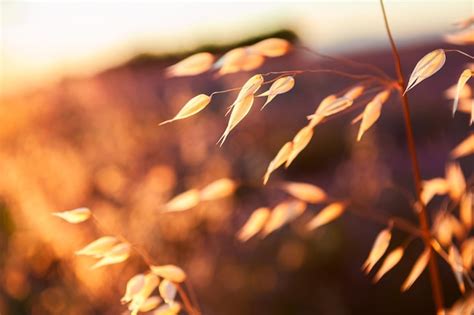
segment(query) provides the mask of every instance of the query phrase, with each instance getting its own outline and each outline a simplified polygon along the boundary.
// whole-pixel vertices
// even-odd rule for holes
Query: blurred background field
[[[0,314],[122,314],[126,310],[119,302],[127,280],[146,266],[135,256],[128,263],[92,271],[90,259],[74,256],[74,251],[101,235],[88,223],[72,226],[53,218],[50,212],[89,206],[111,231],[121,234],[143,247],[160,263],[174,263],[186,269],[203,314],[434,314],[427,272],[408,292],[400,294],[399,287],[421,249],[421,242],[410,245],[406,261],[375,285],[359,270],[381,226],[347,214],[343,219],[313,232],[306,232],[298,221],[262,240],[256,238],[241,244],[234,235],[256,207],[276,204],[285,198],[274,186],[282,180],[313,182],[341,198],[349,197],[368,208],[417,222],[402,191],[412,191],[410,165],[406,150],[401,109],[395,96],[390,99],[379,122],[356,144],[357,127],[350,124],[355,113],[329,122],[318,128],[312,142],[288,170],[275,171],[267,188],[260,185],[267,166],[283,143],[291,139],[324,96],[341,90],[353,81],[323,74],[298,76],[294,90],[275,99],[263,112],[255,108],[221,148],[215,145],[227,123],[224,113],[236,95],[220,95],[198,116],[159,128],[158,123],[173,116],[187,100],[198,94],[240,86],[254,73],[295,69],[332,68],[363,74],[367,69],[345,65],[308,53],[303,46],[377,65],[394,77],[392,61],[377,2],[362,1],[255,3],[245,2],[114,3],[110,2],[59,3],[2,1],[0,140]],[[465,58],[453,54],[444,69],[410,94],[415,132],[424,179],[442,175],[451,149],[469,133],[468,115],[462,112],[451,118],[451,102],[444,97],[444,91],[456,83],[458,74],[465,68]],[[442,35],[452,31],[452,23],[473,14],[471,1],[388,1],[387,6],[400,49],[406,75],[421,57],[433,49],[456,47],[443,42]],[[233,48],[271,37],[289,39],[296,46],[288,56],[268,59],[257,71],[215,77],[212,73],[190,78],[165,78],[163,69],[195,51],[209,51],[219,55]],[[221,177],[233,177],[242,184],[234,197],[203,204],[185,213],[162,214],[159,207],[173,196],[189,188],[199,188]],[[441,267],[447,303],[452,304],[458,295],[455,281],[447,265]],[[460,160],[465,175],[474,172],[474,158]],[[317,209],[311,207],[306,216]]]

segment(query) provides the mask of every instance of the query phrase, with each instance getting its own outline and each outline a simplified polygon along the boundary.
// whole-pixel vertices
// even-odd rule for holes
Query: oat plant
[[[281,167],[288,168],[310,143],[316,128],[330,119],[357,112],[351,124],[358,124],[357,142],[376,123],[389,99],[396,99],[402,108],[408,152],[411,162],[411,170],[415,189],[409,211],[416,213],[420,222],[416,225],[402,218],[360,209],[348,199],[336,199],[322,188],[310,183],[286,182],[276,185],[289,196],[287,200],[272,206],[262,205],[254,211],[240,230],[236,232],[236,238],[244,242],[257,235],[263,238],[301,216],[310,205],[322,208],[305,225],[309,231],[330,223],[346,213],[357,215],[385,226],[377,236],[362,266],[363,273],[369,274],[379,266],[373,277],[375,283],[403,260],[406,248],[413,240],[420,239],[425,246],[415,262],[410,262],[412,269],[400,285],[401,292],[408,290],[426,268],[429,272],[434,304],[438,314],[474,314],[473,280],[474,244],[473,229],[474,179],[472,175],[466,178],[455,159],[474,154],[474,133],[452,149],[451,160],[447,161],[445,176],[426,180],[421,173],[411,120],[409,96],[410,91],[442,69],[449,54],[460,54],[470,61],[474,57],[461,50],[440,48],[428,53],[420,59],[407,81],[402,71],[401,58],[391,32],[383,0],[380,4],[387,35],[393,55],[396,78],[391,77],[373,65],[325,55],[302,46],[294,46],[284,39],[269,38],[249,46],[232,49],[219,58],[208,52],[197,53],[167,68],[167,77],[193,76],[213,70],[217,78],[234,73],[258,69],[268,58],[283,56],[293,49],[302,49],[323,58],[328,58],[346,66],[368,69],[366,74],[358,74],[329,68],[284,70],[253,75],[240,87],[198,95],[189,100],[174,117],[161,123],[163,125],[193,116],[206,109],[219,94],[236,93],[235,101],[227,108],[228,123],[217,143],[222,147],[239,124],[250,112],[254,104],[260,101],[262,110],[281,94],[289,93],[298,81],[299,75],[333,75],[351,79],[355,83],[320,100],[313,113],[308,113],[307,122],[293,137],[283,144],[262,174],[262,190],[271,179],[271,174]],[[71,223],[78,223],[91,219],[103,232],[103,236],[79,250],[77,254],[98,258],[92,269],[125,262],[132,252],[142,257],[149,269],[131,278],[128,282],[121,302],[134,314],[151,311],[155,314],[178,314],[183,307],[188,314],[201,314],[198,303],[189,297],[191,290],[187,283],[186,273],[178,265],[158,264],[141,248],[120,235],[109,235],[87,207],[54,214]],[[235,180],[223,177],[205,187],[188,190],[174,197],[160,208],[164,212],[187,211],[202,202],[209,202],[232,195],[238,184]],[[470,87],[466,84],[474,72],[474,64],[468,64],[446,96],[453,99],[453,116],[458,110],[471,115],[470,124],[474,123],[474,105]],[[458,284],[460,295],[459,302],[449,308],[443,302],[443,287],[438,270],[437,255],[450,267]],[[458,45],[472,44],[473,17],[458,23],[458,32],[445,36],[448,42]],[[406,241],[401,244],[394,244],[391,233],[395,228],[406,234]],[[430,209],[430,201],[436,194],[444,197],[442,207]]]

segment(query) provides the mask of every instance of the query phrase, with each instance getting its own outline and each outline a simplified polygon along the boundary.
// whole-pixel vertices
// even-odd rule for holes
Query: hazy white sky
[[[314,46],[324,52],[342,52],[352,49],[363,49],[387,44],[378,0],[357,0],[271,1],[113,1],[109,0],[57,1],[18,1],[0,0],[0,40],[1,48],[0,81],[3,91],[12,91],[56,80],[65,75],[88,75],[124,61],[138,53],[145,52],[156,53],[191,49],[206,43],[227,43],[286,27],[293,28],[307,45]],[[404,43],[439,37],[451,30],[453,22],[474,14],[472,0],[418,1],[386,0],[386,6],[396,39]]]

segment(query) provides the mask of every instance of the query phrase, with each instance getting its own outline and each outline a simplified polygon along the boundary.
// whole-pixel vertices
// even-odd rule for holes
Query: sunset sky
[[[0,38],[2,52],[0,70],[1,90],[7,94],[55,81],[66,75],[78,76],[91,74],[122,62],[141,52],[157,53],[189,50],[206,43],[228,43],[282,28],[293,28],[306,44],[315,47],[323,52],[336,52],[343,53],[350,50],[360,50],[387,44],[383,27],[378,1],[281,1],[277,2],[261,1],[254,3],[247,1],[125,1],[1,1],[1,27]],[[396,39],[402,44],[439,38],[445,33],[453,29],[452,23],[473,14],[471,0],[459,1],[387,1],[386,5]]]

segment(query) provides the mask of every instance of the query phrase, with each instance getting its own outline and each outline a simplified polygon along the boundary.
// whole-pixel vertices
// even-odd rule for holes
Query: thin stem
[[[366,74],[363,75],[353,74],[342,71],[331,69],[307,69],[303,70],[295,70],[277,71],[269,72],[261,75],[266,76],[280,74],[288,74],[286,75],[292,74],[294,75],[306,73],[328,73],[337,75],[349,78],[356,80],[370,79],[374,79],[385,83],[392,82],[389,80],[385,79],[378,76]]]
[[[359,67],[364,67],[372,70],[380,75],[386,79],[390,79],[390,78],[383,70],[376,66],[371,64],[355,61],[347,58],[328,55],[321,53],[310,48],[305,46],[300,46],[298,47],[307,52],[315,55],[319,57],[347,64],[352,66]]]
[[[407,142],[411,159],[413,178],[416,190],[417,203],[420,205],[418,215],[421,229],[423,232],[423,238],[426,248],[430,248],[432,250],[430,239],[430,230],[426,208],[421,199],[422,183],[420,169],[417,157],[416,149],[413,132],[409,106],[407,95],[402,93],[405,88],[405,82],[401,66],[401,62],[397,47],[393,39],[384,5],[383,0],[380,0],[381,8],[383,15],[386,31],[390,42],[398,80],[400,88],[399,90],[399,94],[401,98],[404,116]],[[438,314],[439,313],[443,312],[443,297],[440,277],[435,255],[430,255],[429,266],[430,276],[432,287],[432,293]]]
[[[175,284],[178,291],[183,301],[183,303],[189,315],[197,315],[201,313],[196,310],[195,310],[192,304],[185,291],[181,286],[180,284]]]
[[[445,52],[456,52],[465,56],[469,57],[470,59],[474,59],[474,56],[471,55],[467,53],[460,50],[454,49],[444,49]]]
[[[274,71],[262,74],[264,77],[272,75],[281,75],[271,80],[266,81],[261,85],[265,85],[275,81],[279,78],[285,75],[297,75],[307,73],[328,73],[337,75],[345,77],[356,80],[374,80],[384,84],[385,85],[389,85],[394,82],[390,79],[386,78],[382,78],[378,76],[365,74],[365,75],[352,74],[347,72],[337,70],[329,69],[305,69],[303,70],[300,69],[296,70]],[[242,86],[233,88],[211,92],[210,97],[218,94],[222,94],[230,92],[235,92],[241,90]]]
[[[347,208],[346,212],[347,211],[355,215],[368,220],[385,225],[392,225],[393,227],[405,232],[413,236],[423,237],[423,232],[411,223],[403,218],[397,217],[391,217],[389,218],[378,212],[373,211],[371,212],[365,210],[361,210],[353,206]]]

